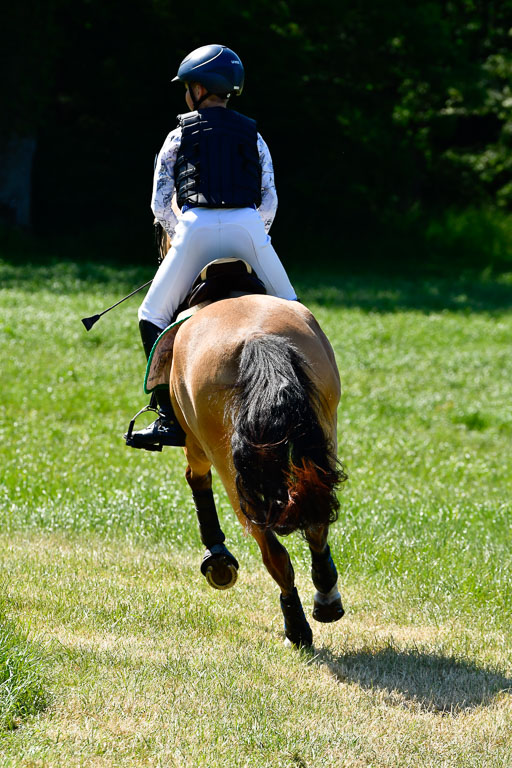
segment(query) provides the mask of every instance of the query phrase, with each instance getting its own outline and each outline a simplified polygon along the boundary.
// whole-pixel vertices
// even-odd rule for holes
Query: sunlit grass
[[[6,618],[3,594],[0,605],[0,732],[12,729],[27,716],[35,714],[45,707],[47,700],[44,685],[45,668],[47,661],[36,645],[12,621]]]
[[[106,316],[87,334],[79,318],[98,312],[152,276],[145,271],[63,264],[25,267],[4,263],[0,270],[0,351],[3,359],[0,407],[0,505],[4,568],[9,574],[9,610],[17,620],[34,622],[63,652],[50,687],[56,709],[40,731],[40,719],[9,742],[10,765],[34,743],[38,759],[58,766],[61,755],[69,764],[134,765],[389,766],[432,765],[505,766],[512,762],[510,709],[512,573],[510,514],[512,405],[512,291],[510,278],[453,281],[300,274],[295,281],[304,302],[313,309],[335,349],[343,385],[339,414],[339,454],[350,476],[341,496],[341,516],[330,535],[348,615],[336,626],[314,626],[317,661],[284,653],[277,588],[263,570],[256,546],[241,530],[217,481],[215,490],[228,543],[241,564],[240,582],[226,596],[210,591],[197,571],[201,548],[180,450],[154,454],[126,449],[122,437],[130,418],[148,399],[142,394],[144,359],[138,335],[136,297]],[[286,538],[306,605],[311,593],[307,547],[299,537]]]
[[[337,625],[316,625],[316,652],[300,654],[284,647],[276,589],[259,563],[248,569],[234,589],[221,594],[210,589],[199,572],[199,557],[168,551],[161,544],[136,548],[126,542],[43,533],[0,537],[0,564],[11,572],[7,595],[12,611],[29,618],[50,643],[55,661],[48,683],[54,703],[45,716],[28,721],[23,728],[0,739],[3,765],[102,765],[220,766],[244,765],[257,767],[307,765],[317,768],[359,765],[408,766],[413,754],[423,766],[506,766],[512,757],[511,675],[506,673],[508,652],[503,634],[489,629],[484,645],[480,634],[464,621],[393,623],[367,602],[366,585],[352,585],[346,593],[351,615]],[[299,588],[309,612],[313,592],[309,579],[299,574]]]
[[[342,495],[342,515],[332,535],[344,579],[367,579],[400,596],[399,606],[424,606],[426,594],[440,610],[472,611],[475,599],[498,623],[504,620],[511,603],[509,572],[512,537],[509,526],[511,473],[509,445],[512,431],[512,364],[508,346],[512,323],[504,297],[512,294],[506,278],[492,287],[486,284],[368,280],[335,278],[299,283],[300,293],[319,318],[335,348],[342,381],[339,427],[340,456],[351,477]],[[4,530],[39,526],[46,530],[90,531],[196,549],[198,540],[181,451],[165,450],[161,456],[125,448],[122,436],[131,417],[146,401],[142,388],[144,361],[137,330],[135,298],[110,313],[87,334],[79,319],[102,309],[147,276],[94,267],[90,279],[84,266],[65,264],[29,269],[4,266],[7,287],[0,295],[2,318],[1,350],[8,364],[3,367],[0,433],[1,499]],[[236,523],[221,486],[215,485],[228,535],[242,550],[259,557]],[[441,310],[443,294],[452,305],[456,295],[463,309]],[[477,302],[487,302],[478,312],[466,313],[463,304]],[[300,542],[289,539],[294,554],[306,562]],[[390,312],[389,299],[406,308]],[[427,310],[433,295],[435,308]]]

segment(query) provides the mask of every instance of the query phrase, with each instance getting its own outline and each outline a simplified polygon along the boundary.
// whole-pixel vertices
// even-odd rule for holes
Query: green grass
[[[145,402],[142,387],[144,361],[137,329],[137,299],[129,300],[86,333],[79,318],[96,313],[151,277],[146,271],[61,262],[29,266],[0,262],[0,348],[3,360],[0,408],[0,496],[2,555],[9,618],[42,632],[56,663],[47,685],[52,707],[2,739],[6,765],[349,766],[507,766],[512,763],[511,648],[512,569],[510,516],[512,404],[512,282],[509,276],[451,280],[409,279],[302,273],[294,279],[304,302],[314,311],[334,346],[342,380],[338,451],[350,477],[341,495],[341,517],[330,533],[348,616],[335,626],[314,625],[316,658],[284,650],[277,589],[264,570],[255,544],[244,535],[218,482],[214,489],[230,547],[241,563],[239,584],[225,595],[210,590],[198,572],[201,549],[180,450],[153,454],[126,449],[121,436],[131,417]],[[286,539],[306,607],[311,597],[307,548],[298,536]]]
[[[14,728],[23,719],[38,712],[44,708],[47,702],[43,684],[45,667],[47,662],[37,646],[9,620],[5,617],[3,607],[0,611],[0,732]]]

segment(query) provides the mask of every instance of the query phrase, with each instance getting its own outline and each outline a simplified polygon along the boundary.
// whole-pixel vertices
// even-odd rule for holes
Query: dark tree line
[[[0,123],[0,212],[3,218],[28,223],[27,190],[32,189],[32,223],[36,231],[78,234],[114,230],[138,244],[152,227],[149,206],[153,159],[179,111],[185,111],[182,89],[169,84],[181,59],[193,48],[208,42],[223,42],[238,51],[246,66],[246,90],[232,106],[256,118],[273,154],[280,200],[277,236],[296,242],[321,235],[325,244],[341,235],[356,240],[360,232],[405,231],[412,221],[427,221],[450,211],[485,209],[509,213],[512,206],[512,0],[353,0],[344,3],[333,0],[260,0],[177,3],[170,0],[48,0],[44,3],[26,0],[3,10],[4,94]]]

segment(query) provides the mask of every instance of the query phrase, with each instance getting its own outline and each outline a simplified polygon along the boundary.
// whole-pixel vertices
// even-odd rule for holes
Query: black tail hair
[[[238,378],[231,403],[233,427],[231,444],[236,475],[236,483],[242,511],[251,522],[261,527],[283,534],[333,522],[337,519],[339,506],[335,489],[347,478],[334,452],[334,447],[322,428],[318,416],[323,406],[319,393],[307,373],[308,364],[300,352],[284,337],[260,335],[246,341],[240,356]]]
[[[161,263],[165,257],[170,246],[169,241],[169,236],[158,220],[155,219],[153,223],[154,230],[154,242],[158,257],[158,262]]]

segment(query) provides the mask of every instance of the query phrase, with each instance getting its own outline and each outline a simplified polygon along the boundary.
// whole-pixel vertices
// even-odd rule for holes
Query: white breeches
[[[251,265],[266,287],[268,294],[290,300],[296,300],[296,294],[265,230],[263,222],[257,211],[251,208],[225,209],[192,208],[181,215],[176,229],[171,248],[159,268],[148,292],[139,309],[139,320],[144,319],[163,329],[168,326],[176,310],[186,297],[194,280],[206,264],[218,258],[234,257],[243,259]]]

